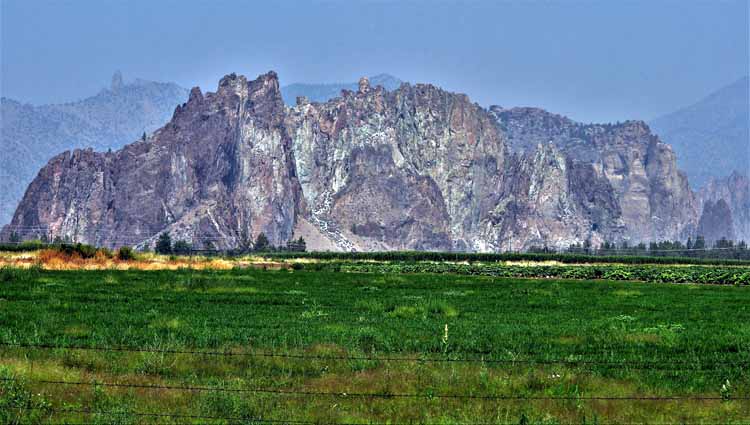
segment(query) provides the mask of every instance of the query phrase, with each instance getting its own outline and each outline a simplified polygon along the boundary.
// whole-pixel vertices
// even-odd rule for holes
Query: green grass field
[[[522,279],[454,274],[352,273],[321,270],[135,271],[57,271],[2,269],[0,281],[0,423],[99,423],[103,424],[250,423],[541,423],[750,423],[750,287],[741,286],[681,285],[598,280]]]

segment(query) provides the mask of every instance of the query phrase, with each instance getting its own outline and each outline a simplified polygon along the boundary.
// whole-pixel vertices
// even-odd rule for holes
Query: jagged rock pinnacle
[[[113,92],[117,92],[122,88],[123,84],[123,79],[121,71],[117,70],[113,75],[112,77],[111,84],[111,89]]]
[[[367,93],[370,89],[370,83],[368,78],[366,77],[361,77],[359,80],[359,87],[358,92],[361,94]]]

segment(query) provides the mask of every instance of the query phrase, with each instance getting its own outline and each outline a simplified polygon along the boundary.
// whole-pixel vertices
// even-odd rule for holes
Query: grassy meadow
[[[0,423],[74,424],[79,423],[114,424],[376,423],[435,424],[496,423],[530,424],[689,423],[750,423],[750,286],[647,283],[616,279],[519,278],[456,272],[452,270],[347,267],[301,263],[294,267],[204,269],[146,270],[127,269],[77,270],[46,270],[40,267],[0,269]]]

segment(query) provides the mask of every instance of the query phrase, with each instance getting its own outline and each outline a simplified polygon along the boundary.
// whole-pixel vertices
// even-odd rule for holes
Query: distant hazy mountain
[[[0,224],[9,222],[16,207],[28,185],[36,175],[39,169],[52,157],[64,151],[77,148],[92,147],[97,150],[117,149],[140,138],[143,132],[151,132],[167,122],[178,104],[186,102],[188,91],[172,83],[162,83],[140,80],[130,83],[124,83],[119,72],[113,76],[111,87],[92,97],[71,103],[35,106],[21,103],[7,98],[0,99]]]
[[[325,102],[335,97],[340,96],[341,90],[345,89],[355,91],[359,88],[357,82],[350,83],[309,84],[307,83],[296,83],[281,87],[282,98],[287,105],[293,106],[296,102],[297,96],[304,96],[313,102]],[[402,81],[394,76],[384,73],[369,77],[370,84],[374,87],[380,85],[389,90],[395,90],[401,85]]]
[[[748,76],[720,89],[694,104],[654,120],[650,123],[650,127],[665,142],[672,145],[678,157],[678,166],[688,174],[691,185],[696,188],[704,185],[711,177],[720,178],[734,171],[747,175],[750,168],[750,145],[748,107]]]

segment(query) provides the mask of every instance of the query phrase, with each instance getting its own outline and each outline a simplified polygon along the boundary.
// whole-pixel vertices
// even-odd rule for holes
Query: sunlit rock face
[[[490,110],[497,120],[498,126],[507,137],[511,149],[518,152],[528,152],[537,143],[548,143],[556,147],[574,166],[587,172],[572,180],[572,185],[582,188],[595,182],[601,193],[609,193],[592,204],[596,212],[594,216],[606,216],[617,217],[618,231],[610,230],[604,231],[603,237],[615,240],[621,238],[632,242],[668,240],[684,240],[694,232],[697,225],[698,205],[689,187],[686,176],[676,166],[675,156],[670,146],[662,142],[651,133],[647,125],[640,121],[630,121],[614,124],[581,124],[564,117],[534,108],[519,108],[505,109],[493,106]]]
[[[380,87],[372,88],[363,80],[357,93],[344,91],[342,96],[325,103],[301,104],[291,109],[287,121],[288,132],[292,138],[297,172],[312,222],[319,222],[336,234],[333,238],[347,240],[355,249],[482,249],[485,240],[483,221],[496,204],[500,195],[505,158],[504,143],[490,116],[464,95],[449,93],[429,85],[404,86],[390,93]]]
[[[397,249],[495,251],[535,246],[566,247],[572,243],[677,239],[696,231],[696,205],[683,175],[674,167],[674,154],[639,121],[611,126],[582,125],[537,109],[484,109],[462,94],[449,93],[431,85],[407,85],[390,92],[362,78],[356,91],[343,90],[341,96],[320,104],[301,97],[293,108],[284,106],[275,72],[250,80],[233,74],[223,77],[215,94],[193,89],[187,103],[178,107],[171,121],[148,138],[109,154],[86,151],[66,152],[52,159],[30,186],[14,217],[12,226],[48,226],[51,235],[107,246],[151,244],[158,232],[169,231],[173,237],[216,247],[238,247],[264,233],[274,245],[282,245],[293,237],[303,236],[311,249],[352,250],[390,250]]]
[[[97,153],[90,150],[66,152],[52,159],[29,187],[9,227],[37,225],[47,226],[51,236],[108,246],[143,243],[162,231],[169,231],[174,237],[188,240],[214,238],[217,245],[234,246],[263,232],[276,242],[290,238],[294,227],[299,189],[283,123],[284,114],[276,74],[270,73],[249,82],[243,76],[229,75],[222,79],[216,92],[203,95],[199,89],[192,89],[187,103],[177,107],[171,121],[145,141],[139,141],[113,153]]]

